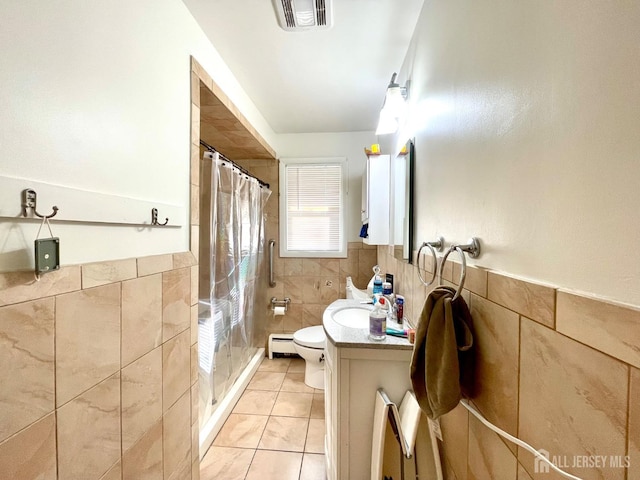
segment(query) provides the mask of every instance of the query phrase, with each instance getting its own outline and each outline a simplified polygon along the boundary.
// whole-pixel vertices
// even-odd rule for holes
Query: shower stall
[[[199,300],[198,305],[200,450],[203,455],[224,422],[237,397],[264,355],[264,337],[266,326],[264,306],[258,299],[266,296],[267,280],[262,268],[264,263],[264,207],[271,193],[269,189],[216,152],[206,152],[201,159],[200,177]]]

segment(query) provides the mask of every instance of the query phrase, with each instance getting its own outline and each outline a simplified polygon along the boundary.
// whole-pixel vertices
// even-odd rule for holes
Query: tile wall
[[[473,315],[475,335],[477,391],[473,403],[488,420],[539,449],[545,449],[572,474],[584,479],[640,480],[640,309],[572,293],[552,286],[528,282],[485,269],[469,267],[463,294]],[[441,418],[444,441],[442,445],[443,468],[448,480],[502,479],[509,480],[553,480],[564,478],[555,473],[536,472],[533,455],[507,442],[485,427],[462,407],[458,407]],[[428,291],[419,281],[415,267],[395,260],[387,247],[378,247],[378,255],[383,272],[396,273],[399,292],[405,294],[408,314],[416,321]],[[456,284],[460,274],[460,264],[447,262],[443,276],[449,284]],[[425,257],[421,261],[428,271],[433,271],[432,261]],[[602,456],[604,465],[594,465],[594,456]]]
[[[14,480],[41,479],[121,479],[162,478],[166,480],[198,478],[197,365],[197,304],[192,292],[198,291],[196,258],[189,252],[65,267],[35,281],[32,272],[0,273],[0,409],[0,477]]]

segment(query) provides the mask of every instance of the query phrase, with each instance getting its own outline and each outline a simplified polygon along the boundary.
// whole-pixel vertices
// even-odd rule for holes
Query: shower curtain
[[[218,154],[206,153],[201,164],[201,222],[199,326],[200,425],[204,425],[215,410],[216,405],[231,387],[257,350],[255,335],[257,326],[255,322],[260,316],[260,310],[256,306],[257,283],[260,278],[264,249],[264,206],[271,193],[267,188],[261,186],[257,180],[244,174],[228,162],[220,159]]]

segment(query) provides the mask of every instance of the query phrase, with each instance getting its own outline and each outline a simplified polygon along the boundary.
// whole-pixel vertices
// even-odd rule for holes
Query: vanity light
[[[406,112],[406,99],[408,96],[408,90],[406,86],[402,87],[396,82],[397,73],[393,73],[391,80],[387,88],[384,102],[380,114],[378,126],[376,131],[376,135],[392,134],[398,131],[400,121],[404,116]]]

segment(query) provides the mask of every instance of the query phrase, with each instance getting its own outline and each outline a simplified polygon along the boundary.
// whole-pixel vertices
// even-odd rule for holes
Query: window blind
[[[286,166],[286,215],[287,229],[286,248],[290,251],[308,251],[339,252],[342,247],[342,226],[341,217],[343,192],[342,165],[338,164],[319,165],[307,164],[292,164]]]

